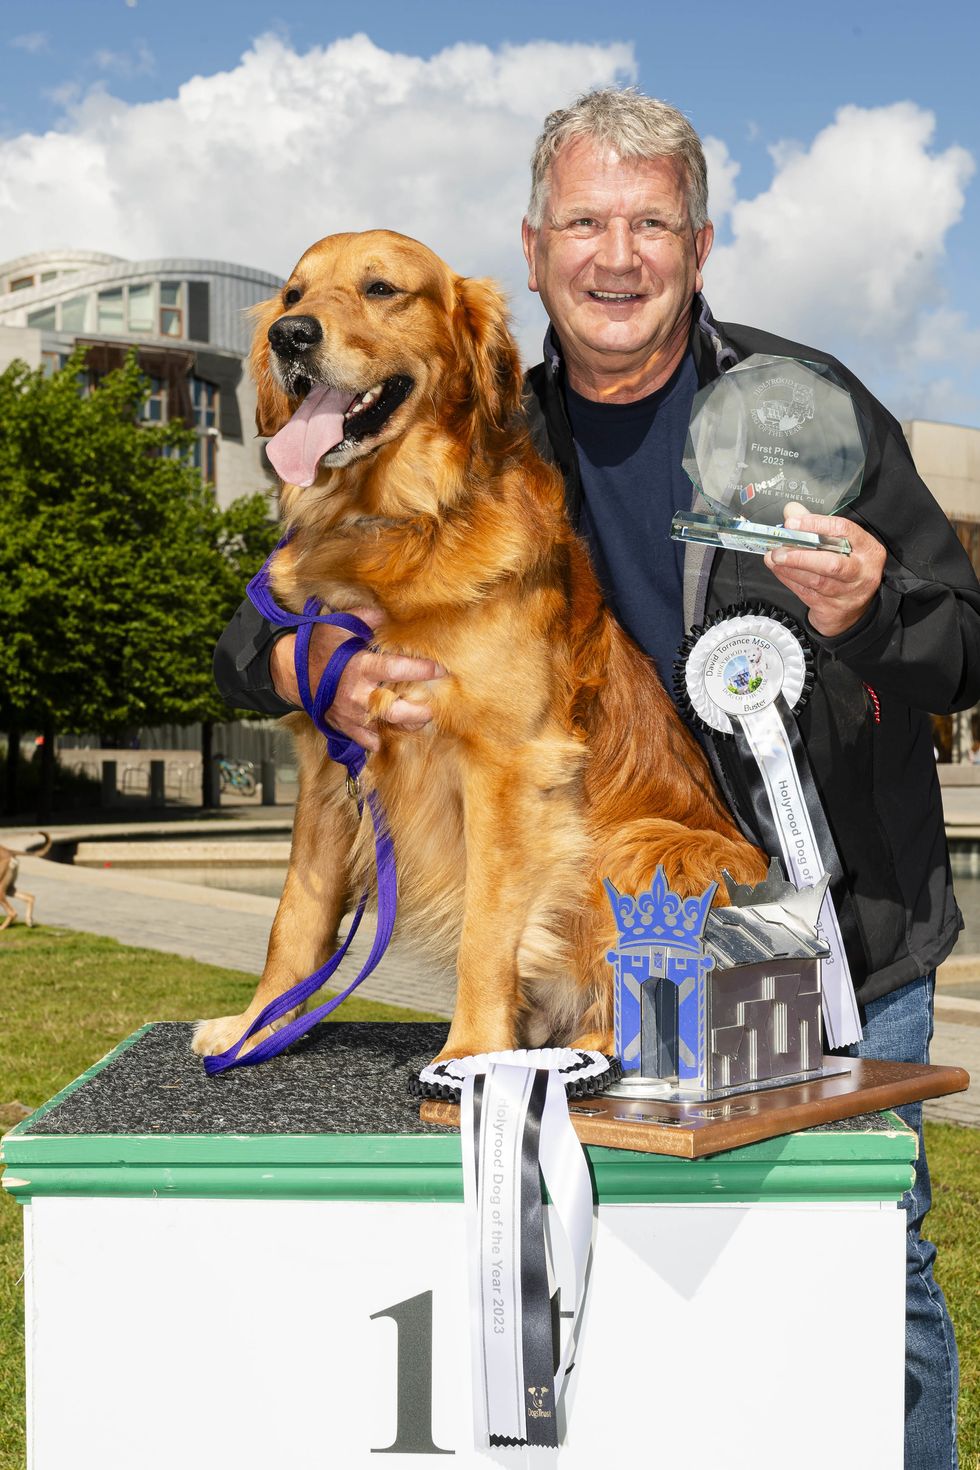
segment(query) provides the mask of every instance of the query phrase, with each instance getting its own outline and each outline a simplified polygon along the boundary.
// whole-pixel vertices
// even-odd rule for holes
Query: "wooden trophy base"
[[[830,1057],[824,1062],[841,1070],[836,1074],[766,1090],[732,1094],[715,1102],[666,1102],[599,1095],[569,1102],[569,1114],[581,1143],[686,1158],[696,1158],[860,1114],[880,1112],[904,1104],[964,1091],[969,1085],[969,1074],[961,1068]],[[455,1103],[427,1099],[421,1103],[420,1117],[423,1122],[459,1127],[459,1106]]]

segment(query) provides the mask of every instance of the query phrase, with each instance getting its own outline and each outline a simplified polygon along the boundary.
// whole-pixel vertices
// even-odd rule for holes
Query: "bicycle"
[[[219,788],[222,793],[231,789],[246,797],[254,794],[257,788],[257,782],[253,763],[245,761],[232,761],[222,756],[218,757],[219,765]]]

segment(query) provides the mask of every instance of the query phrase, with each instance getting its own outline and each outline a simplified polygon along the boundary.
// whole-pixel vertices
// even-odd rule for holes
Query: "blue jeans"
[[[901,1202],[907,1213],[905,1470],[957,1470],[956,1420],[959,1379],[958,1358],[953,1329],[942,1291],[932,1275],[937,1248],[919,1233],[931,1203],[931,1188],[922,1132],[922,1106],[918,1102],[894,1109],[918,1135],[919,1147],[913,1187]],[[846,1052],[873,1059],[927,1064],[929,1043],[933,1035],[934,971],[867,1005],[863,1040]]]

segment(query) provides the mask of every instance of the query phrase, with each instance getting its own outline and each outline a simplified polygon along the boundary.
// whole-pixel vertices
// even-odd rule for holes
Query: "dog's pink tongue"
[[[286,424],[267,444],[267,456],[283,482],[306,488],[314,482],[321,457],[344,439],[343,417],[352,395],[330,387],[313,387]]]

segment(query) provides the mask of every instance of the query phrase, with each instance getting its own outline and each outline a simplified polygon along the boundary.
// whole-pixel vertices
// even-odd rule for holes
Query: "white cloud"
[[[99,71],[125,77],[151,74],[155,68],[155,57],[145,42],[139,40],[130,51],[118,52],[107,49],[96,50],[91,61]]]
[[[454,45],[428,59],[385,51],[361,34],[298,54],[284,38],[266,34],[231,71],[187,80],[174,98],[128,106],[100,85],[82,95],[63,89],[64,118],[52,132],[0,140],[0,197],[6,256],[69,243],[136,259],[175,254],[229,259],[285,274],[308,244],[331,231],[389,225],[424,240],[461,272],[495,275],[509,291],[523,349],[536,356],[543,322],[537,299],[528,293],[517,233],[527,196],[529,152],[546,111],[589,87],[636,79],[632,47],[541,42],[517,46]],[[746,320],[836,352],[898,408],[924,403],[929,381],[953,375],[980,353],[976,328],[950,306],[943,289],[944,243],[960,216],[974,160],[961,148],[935,149],[933,115],[908,101],[881,108],[846,107],[810,142],[782,142],[772,149],[773,182],[757,197],[739,198],[740,165],[725,139],[706,137],[713,217],[726,227],[705,272],[707,297],[721,319]]]
[[[19,49],[31,54],[42,52],[48,49],[48,36],[45,32],[35,31],[11,37],[7,44],[12,47]]]
[[[935,118],[910,101],[876,108],[843,107],[809,147],[786,141],[771,149],[775,175],[767,192],[732,203],[725,193],[732,242],[716,248],[706,269],[706,293],[719,318],[757,323],[779,333],[832,350],[860,371],[885,370],[901,345],[907,378],[952,355],[952,332],[967,326],[945,306],[942,270],[946,237],[961,215],[974,160],[961,146],[934,150]]]
[[[508,287],[529,354],[541,344],[537,306],[525,288],[518,228],[526,204],[529,154],[545,112],[590,87],[635,79],[632,47],[539,42],[516,46],[455,45],[428,59],[384,51],[361,34],[299,55],[283,39],[268,34],[256,41],[232,71],[189,79],[175,98],[130,106],[97,88],[71,104],[58,131],[0,142],[0,209],[5,217],[5,251],[9,256],[66,243],[136,258],[173,254],[229,259],[286,274],[309,243],[330,232],[388,225],[423,239],[462,272],[494,275]]]
[[[741,165],[731,157],[727,146],[723,141],[707,135],[702,141],[707,166],[709,195],[709,212],[716,229],[721,226],[734,207],[737,197],[736,179]]]
[[[81,86],[77,81],[67,80],[54,86],[42,90],[42,96],[51,101],[61,108],[67,108],[77,102],[82,92]]]

